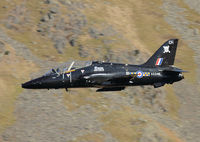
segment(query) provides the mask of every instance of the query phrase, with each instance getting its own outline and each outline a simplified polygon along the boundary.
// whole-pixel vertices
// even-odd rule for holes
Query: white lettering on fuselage
[[[103,67],[99,67],[95,66],[94,69],[94,71],[104,71],[104,68]]]
[[[154,72],[150,74],[153,76],[160,76],[162,74],[159,72]]]

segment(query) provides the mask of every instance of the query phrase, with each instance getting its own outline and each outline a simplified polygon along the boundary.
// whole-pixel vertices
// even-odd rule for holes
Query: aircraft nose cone
[[[41,83],[41,79],[39,78],[37,79],[35,79],[22,84],[22,88],[31,89],[36,89],[40,87]]]
[[[24,83],[20,86],[23,88],[27,88],[27,85],[28,84]]]
[[[32,88],[30,87],[34,85],[29,81],[29,82],[24,83],[22,84],[22,88]]]

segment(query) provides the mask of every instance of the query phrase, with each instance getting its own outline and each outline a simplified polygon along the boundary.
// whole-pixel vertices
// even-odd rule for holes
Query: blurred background
[[[83,0],[0,0],[0,142],[8,142],[109,142],[198,142],[200,138],[200,60],[200,0],[194,0]],[[179,38],[179,43],[176,57],[175,66],[190,72],[185,74],[185,79],[180,82],[157,89],[150,86],[140,87],[131,87],[121,92],[96,93],[94,89],[71,89],[68,93],[64,89],[56,90],[22,90],[21,83],[44,74],[47,70],[65,62],[78,61],[96,60],[136,64],[142,64],[166,41],[171,38]]]

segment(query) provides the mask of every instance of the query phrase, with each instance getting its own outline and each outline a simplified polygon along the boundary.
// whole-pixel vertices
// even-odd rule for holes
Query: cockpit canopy
[[[71,62],[67,62],[62,64],[57,67],[53,68],[47,72],[46,72],[44,76],[47,76],[53,74],[61,74],[70,70],[77,69],[85,67],[92,65],[92,61],[75,61]]]

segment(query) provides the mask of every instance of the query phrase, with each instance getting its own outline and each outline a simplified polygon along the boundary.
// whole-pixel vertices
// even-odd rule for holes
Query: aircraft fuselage
[[[22,85],[23,88],[36,89],[49,89],[56,88],[54,89],[65,88],[82,88],[89,87],[110,88],[114,88],[130,86],[147,85],[154,85],[156,88],[158,84],[162,86],[166,83],[172,83],[180,80],[184,78],[183,77],[182,73],[178,73],[170,74],[163,73],[164,68],[158,68],[160,67],[155,68],[145,67],[134,65],[107,63],[94,62],[91,66],[86,67],[78,69],[71,70],[62,74],[54,73],[48,76],[43,76],[39,78],[30,81]]]
[[[175,58],[178,43],[178,39],[170,39],[163,44],[147,61],[147,62],[141,65],[135,65],[114,63],[98,62],[93,62],[89,65],[83,67],[77,68],[72,68],[75,62],[71,64],[67,71],[65,70],[61,73],[59,69],[57,70],[52,69],[50,73],[45,75],[41,77],[22,84],[22,88],[35,89],[47,89],[56,88],[54,89],[63,88],[77,88],[94,87],[101,88],[96,91],[118,91],[122,90],[127,86],[149,85],[153,85],[156,88],[160,87],[166,84],[171,84],[178,81],[182,80],[184,78],[182,74],[183,70],[176,68],[173,66]]]

